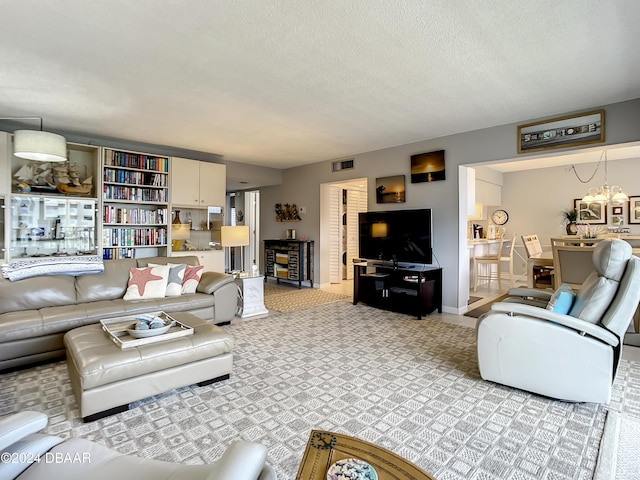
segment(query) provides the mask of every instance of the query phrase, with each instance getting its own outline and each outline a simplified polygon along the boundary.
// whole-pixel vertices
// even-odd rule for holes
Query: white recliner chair
[[[508,300],[493,304],[490,311],[479,318],[477,324],[477,352],[480,373],[483,379],[566,401],[606,403],[610,401],[612,388],[622,351],[622,340],[640,300],[640,258],[633,256],[631,247],[627,242],[617,239],[606,239],[599,243],[592,255],[594,270],[576,292],[568,313],[557,313],[552,308],[561,291],[554,293],[531,289],[511,289]]]
[[[0,479],[9,480],[17,478],[23,480],[91,479],[118,480],[134,479],[139,480],[151,479],[156,480],[170,479],[181,480],[277,480],[275,471],[265,463],[267,454],[265,446],[251,442],[234,442],[214,464],[204,465],[184,465],[120,454],[94,442],[77,438],[64,440],[60,437],[38,433],[47,426],[48,418],[43,412],[25,411],[0,418]]]

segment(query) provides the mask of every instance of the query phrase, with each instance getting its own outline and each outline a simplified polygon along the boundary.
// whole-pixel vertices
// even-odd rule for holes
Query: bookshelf
[[[169,216],[169,158],[150,154],[105,148],[103,158],[103,258],[111,259],[167,255]]]

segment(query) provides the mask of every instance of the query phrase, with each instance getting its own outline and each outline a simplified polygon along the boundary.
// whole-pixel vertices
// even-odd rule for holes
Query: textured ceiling
[[[480,128],[529,120],[640,97],[640,2],[636,0],[544,0],[534,1],[500,0],[385,0],[318,1],[210,0],[1,0],[0,59],[0,115],[37,115],[44,118],[45,129],[125,139],[224,155],[224,159],[281,168],[325,160]]]

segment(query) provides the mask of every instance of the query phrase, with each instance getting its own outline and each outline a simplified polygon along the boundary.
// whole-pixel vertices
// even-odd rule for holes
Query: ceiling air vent
[[[352,169],[354,168],[354,159],[349,159],[351,160],[347,160],[332,162],[332,172],[335,172],[343,170]]]

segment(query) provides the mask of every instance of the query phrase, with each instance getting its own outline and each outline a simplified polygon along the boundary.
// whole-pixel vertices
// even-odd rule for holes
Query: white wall
[[[545,247],[550,250],[549,238],[567,234],[562,219],[562,211],[574,207],[574,199],[582,198],[589,186],[598,186],[604,184],[604,165],[601,164],[597,174],[589,184],[582,184],[566,166],[507,173],[503,173],[502,206],[509,212],[509,220],[506,226],[509,235],[516,233],[520,235],[536,233]],[[640,159],[608,161],[608,185],[618,184],[630,196],[640,195],[640,167]],[[587,179],[595,170],[597,163],[589,163],[575,166],[582,177]],[[640,235],[640,225],[628,225],[626,206],[625,204],[625,224],[633,235]],[[609,205],[607,215],[608,226],[611,226],[611,207]],[[524,251],[520,239],[517,246],[520,252]],[[522,271],[522,265],[517,261],[518,271]]]

